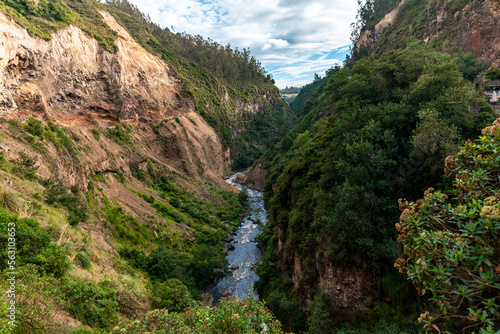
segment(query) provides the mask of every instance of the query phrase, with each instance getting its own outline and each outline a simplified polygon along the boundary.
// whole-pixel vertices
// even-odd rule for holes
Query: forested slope
[[[265,251],[263,262],[259,268],[259,293],[286,326],[315,333],[327,333],[347,320],[364,319],[366,325],[376,319],[387,318],[405,324],[405,315],[419,312],[419,304],[413,290],[393,268],[393,261],[401,250],[396,243],[397,232],[393,225],[399,220],[398,198],[417,199],[426,188],[437,185],[445,191],[451,187],[451,182],[443,176],[444,158],[456,151],[465,140],[477,137],[482,129],[495,119],[492,109],[480,93],[472,90],[472,82],[463,78],[456,59],[415,42],[406,47],[359,60],[352,68],[336,68],[329,71],[324,90],[320,88],[304,106],[298,123],[284,139],[267,152],[265,166],[268,170],[266,192],[270,221],[262,238]],[[282,274],[286,279],[276,280]]]

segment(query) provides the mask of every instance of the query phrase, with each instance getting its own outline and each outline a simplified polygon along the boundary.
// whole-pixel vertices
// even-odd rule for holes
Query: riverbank
[[[267,214],[264,205],[263,196],[263,192],[255,189],[249,189],[235,181],[238,176],[242,172],[237,172],[232,175],[225,181],[241,190],[245,188],[248,192],[248,208],[238,228],[233,235],[233,239],[226,245],[228,252],[227,258],[229,263],[229,266],[233,268],[230,276],[216,282],[215,286],[211,290],[214,299],[212,305],[217,305],[221,298],[236,296],[240,299],[253,295],[258,298],[257,292],[254,288],[254,283],[259,279],[252,267],[258,262],[261,256],[261,252],[257,246],[256,236],[260,233],[262,227],[267,221]]]

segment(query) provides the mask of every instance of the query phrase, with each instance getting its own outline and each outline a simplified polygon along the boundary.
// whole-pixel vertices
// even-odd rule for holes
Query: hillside
[[[300,117],[295,127],[265,154],[263,166],[267,171],[266,193],[269,221],[261,238],[264,255],[259,270],[258,292],[286,328],[311,333],[331,333],[343,327],[353,328],[353,333],[365,333],[361,328],[371,329],[376,333],[414,332],[421,328],[416,321],[426,301],[392,266],[402,250],[397,244],[398,198],[415,201],[431,186],[450,196],[453,192],[452,178],[443,174],[445,157],[455,153],[464,142],[481,134],[481,130],[492,123],[496,116],[479,86],[474,86],[473,80],[481,71],[498,66],[496,31],[489,30],[499,18],[492,1],[457,2],[423,1],[405,0],[402,4],[388,1],[379,1],[360,10],[361,23],[358,48],[346,62],[349,66],[330,70],[324,83],[303,96],[299,112],[292,107]],[[453,333],[466,327],[469,332],[488,325],[477,320],[465,325],[461,322],[428,322],[428,329],[434,324]],[[437,12],[440,16],[437,24],[439,33],[429,38],[428,26],[417,22],[431,22]],[[471,56],[465,42],[471,32],[477,32],[474,42],[482,47]],[[379,35],[371,33],[370,29],[387,23],[386,29]],[[443,315],[431,308],[434,319],[446,318],[447,306]],[[469,18],[466,30],[461,22]],[[497,328],[499,320],[495,318],[493,328]],[[397,326],[388,330],[387,323]],[[459,23],[449,24],[453,17]],[[300,101],[302,91],[293,103]],[[433,300],[441,298],[436,291]]]
[[[258,157],[275,137],[285,132],[293,122],[294,118],[287,105],[281,97],[271,78],[246,49],[242,53],[210,41],[205,41],[198,36],[191,36],[184,34],[175,34],[154,24],[127,1],[108,1],[106,5],[91,0],[79,1],[53,1],[33,9],[25,2],[12,2],[6,0],[0,4],[4,10],[28,30],[31,36],[44,38],[54,44],[50,33],[65,27],[81,29],[109,53],[109,61],[120,49],[120,45],[129,47],[130,43],[123,45],[122,37],[129,40],[134,39],[142,49],[157,56],[168,64],[168,76],[177,87],[175,92],[157,91],[159,95],[169,94],[172,100],[181,102],[181,106],[190,103],[189,107],[197,112],[216,131],[225,147],[230,148],[231,161],[236,163],[236,167],[245,167],[254,159]],[[145,92],[133,91],[132,87],[111,91],[109,96],[99,99],[111,105],[111,113],[118,113],[121,106],[112,106],[125,100],[138,105],[134,107],[141,112],[145,110],[152,111],[166,105],[150,105],[152,96]],[[152,82],[156,80],[146,70],[143,80]],[[121,75],[121,68],[111,69],[115,77]],[[81,99],[87,98],[77,94],[74,98]],[[102,11],[109,13],[106,17],[102,17]],[[172,102],[170,109],[175,108],[176,102]],[[44,96],[45,101],[53,96]],[[106,111],[107,105],[100,108]],[[77,104],[73,109],[83,106]]]
[[[375,0],[367,3],[373,3],[370,9],[366,8],[366,12],[361,20],[364,24],[360,25],[356,45],[360,56],[365,55],[367,51],[372,49],[375,53],[379,55],[388,50],[402,47],[415,39],[440,51],[455,55],[473,53],[475,58],[479,62],[488,64],[492,69],[500,66],[500,33],[498,28],[500,17],[500,4],[494,0],[457,0],[447,1],[443,0],[423,1],[417,0],[407,1]]]
[[[2,249],[2,286],[7,291],[7,247],[11,226],[16,225],[16,326],[15,333],[106,333],[140,315],[156,319],[150,311],[156,308],[203,310],[203,303],[210,303],[208,288],[215,278],[228,274],[222,241],[236,228],[245,207],[245,195],[223,181],[233,168],[250,165],[275,138],[289,129],[295,117],[268,75],[248,51],[238,52],[198,37],[172,33],[157,26],[126,1],[114,1],[103,4],[92,0],[74,1],[16,1],[0,0],[0,83],[3,88],[0,93],[0,242]],[[250,307],[277,332],[280,326],[257,301],[241,302],[228,301],[228,310]],[[9,299],[5,293],[1,300],[1,329],[7,328]],[[234,324],[238,328],[256,319],[249,316]],[[214,329],[223,324],[214,320]],[[224,56],[224,66],[216,64]]]

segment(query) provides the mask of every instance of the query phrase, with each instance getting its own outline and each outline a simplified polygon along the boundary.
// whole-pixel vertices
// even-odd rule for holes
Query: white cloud
[[[358,2],[346,0],[235,0],[130,0],[142,11],[149,14],[152,20],[164,27],[173,27],[176,32],[184,32],[209,38],[224,44],[230,43],[233,47],[250,48],[253,54],[266,68],[280,66],[286,68],[280,72],[272,71],[272,75],[290,75],[290,77],[277,80],[278,86],[281,81],[290,82],[296,75],[286,71],[289,65],[296,64],[295,69],[312,69],[319,65],[313,60],[308,64],[304,62],[319,55],[326,61],[325,57],[330,51],[350,44],[350,24],[354,21]],[[327,69],[334,64],[330,58]]]

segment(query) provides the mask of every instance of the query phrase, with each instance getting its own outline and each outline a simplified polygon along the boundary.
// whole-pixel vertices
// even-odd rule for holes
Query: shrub
[[[41,273],[50,274],[57,278],[62,277],[70,267],[70,262],[65,252],[64,248],[53,243],[51,243],[37,254],[36,257],[27,257],[25,261],[38,265],[38,269]]]
[[[183,283],[177,279],[170,279],[164,282],[154,282],[151,293],[151,305],[153,309],[166,309],[172,312],[183,312],[187,307],[192,306],[194,302],[189,291]]]
[[[23,174],[26,179],[30,180],[34,180],[37,178],[36,173],[39,167],[35,165],[39,157],[35,156],[31,156],[24,152],[25,151],[21,151],[18,153],[19,157],[17,160],[18,165],[14,169],[15,172],[19,172]]]
[[[26,123],[24,127],[27,132],[34,136],[38,136],[39,137],[43,134],[44,128],[41,121],[38,120],[33,118],[29,118]]]
[[[131,136],[130,135],[133,129],[129,126],[121,124],[117,124],[114,128],[110,128],[105,130],[104,133],[107,137],[116,142],[119,144],[132,144]]]
[[[63,248],[55,244],[51,243],[51,237],[48,232],[42,229],[36,220],[29,218],[18,219],[15,215],[11,215],[4,211],[0,211],[0,270],[7,268],[8,252],[7,254],[9,238],[15,233],[16,260],[18,265],[22,265],[28,263],[36,264],[39,272],[52,275],[56,277],[62,277],[71,265]],[[11,229],[15,226],[14,230]]]
[[[91,281],[84,281],[80,279],[66,279],[63,283],[62,288],[63,298],[66,302],[66,308],[76,319],[89,326],[109,329],[118,321],[118,312],[117,291],[110,286],[109,282],[105,281],[98,283]]]
[[[500,244],[498,233],[500,226],[500,187],[498,183],[500,166],[498,151],[500,147],[500,118],[493,126],[483,130],[483,134],[476,142],[468,141],[458,154],[447,158],[446,171],[455,175],[453,196],[448,196],[431,188],[424,193],[424,198],[415,202],[400,200],[401,218],[396,227],[400,233],[398,241],[404,248],[404,254],[396,261],[395,266],[410,279],[422,295],[427,295],[430,301],[434,302],[437,312],[424,312],[419,319],[426,329],[435,329],[443,324],[440,319],[454,319],[454,323],[457,328],[481,327],[481,331],[489,326],[498,327],[500,323],[500,284],[498,251]]]
[[[488,79],[492,80],[496,80],[500,79],[500,68],[493,68],[489,70],[488,70],[485,77]]]
[[[212,308],[197,306],[189,308],[180,313],[157,310],[149,312],[146,316],[133,322],[128,323],[123,323],[113,329],[112,334],[147,332],[156,333],[243,333],[251,334],[254,333],[265,333],[272,334],[283,333],[281,325],[261,302],[260,302],[252,296],[241,301],[234,297],[226,300],[221,300],[220,304],[216,308]]]
[[[62,183],[54,183],[54,181],[48,179],[43,181],[43,184],[46,186],[46,190],[44,192],[45,200],[47,204],[52,204],[57,203],[61,205],[66,208],[69,212],[68,221],[70,225],[74,226],[81,222],[85,222],[87,218],[87,209],[85,205],[80,201],[80,193],[77,188],[73,188],[71,193],[68,193],[66,189]]]
[[[11,329],[7,323],[10,319],[6,315],[8,299],[5,293],[0,299],[0,305],[2,305],[2,310],[0,310],[0,333],[63,333],[65,330],[59,321],[54,319],[53,314],[57,309],[59,298],[61,294],[58,280],[50,276],[41,276],[35,265],[28,264],[17,268],[16,283],[16,327]],[[4,291],[9,290],[6,279],[10,277],[6,272],[4,275],[0,275],[0,288]]]
[[[124,174],[122,173],[124,172],[120,172],[116,173],[113,173],[113,177],[115,177],[115,179],[119,182],[123,184],[126,182],[126,178]]]
[[[144,269],[146,268],[147,260],[145,253],[134,248],[132,249],[125,248],[119,251],[120,255],[126,259],[129,260],[130,265],[131,265],[137,268]]]
[[[179,200],[176,198],[171,198],[169,201],[169,202],[173,207],[178,208],[179,208],[181,204]]]
[[[85,251],[79,251],[75,256],[74,260],[82,267],[86,269],[89,269],[91,266],[91,260],[87,252]]]

